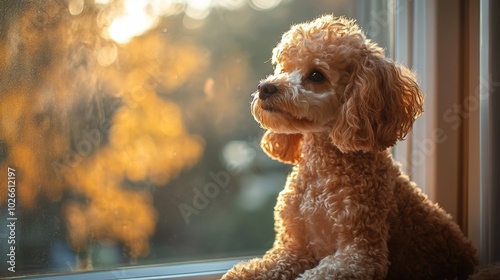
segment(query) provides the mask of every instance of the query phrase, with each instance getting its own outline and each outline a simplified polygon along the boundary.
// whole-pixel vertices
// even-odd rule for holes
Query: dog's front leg
[[[314,265],[312,259],[288,251],[282,248],[272,249],[265,254],[262,258],[253,259],[247,262],[243,262],[238,264],[231,269],[223,276],[221,280],[268,280],[272,279],[283,280],[291,280],[295,278],[306,269],[310,268]]]
[[[376,279],[384,279],[387,272],[387,260],[380,262],[380,258],[384,256],[372,256],[361,253],[349,252],[339,252],[333,255],[330,255],[321,260],[318,266],[306,271],[297,278],[295,279],[305,280],[320,279],[324,280],[345,279],[367,280]]]
[[[389,266],[389,252],[387,243],[389,236],[389,228],[386,222],[388,213],[384,203],[376,204],[382,199],[369,199],[374,203],[368,204],[354,201],[347,205],[340,211],[332,210],[327,216],[332,217],[331,228],[330,232],[334,233],[336,242],[335,250],[330,254],[320,259],[318,265],[304,272],[298,279],[320,279],[324,280],[337,279],[354,279],[358,280],[371,279],[385,279]]]

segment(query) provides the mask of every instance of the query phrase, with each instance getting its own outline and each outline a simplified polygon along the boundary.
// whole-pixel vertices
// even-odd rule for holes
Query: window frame
[[[190,280],[199,280],[218,279],[228,270],[237,263],[248,259],[245,258],[229,259],[201,262],[194,262],[173,264],[132,267],[126,267],[103,271],[97,271],[79,272],[61,275],[47,275],[31,277],[23,277],[23,279],[44,280],[83,280],[92,279],[96,280],[113,279],[157,280],[169,279]]]
[[[500,112],[494,109],[500,105],[500,100],[498,93],[500,86],[500,58],[498,50],[500,43],[498,36],[500,19],[497,15],[500,10],[500,6],[497,1],[489,0],[480,0],[479,5],[479,70],[477,90],[480,103],[479,110],[480,135],[479,140],[480,173],[479,192],[480,203],[478,208],[480,224],[480,258],[483,263],[498,263],[500,259],[500,243],[498,239],[500,231],[500,222],[498,216],[500,197],[500,174],[498,170],[500,163],[500,150],[497,144],[500,139],[500,128],[497,124],[500,120]]]

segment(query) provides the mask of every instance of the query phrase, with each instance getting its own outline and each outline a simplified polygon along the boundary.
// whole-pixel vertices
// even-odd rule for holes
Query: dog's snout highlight
[[[264,82],[258,85],[259,98],[264,100],[269,98],[270,97],[274,94],[278,92],[278,88],[275,84]]]

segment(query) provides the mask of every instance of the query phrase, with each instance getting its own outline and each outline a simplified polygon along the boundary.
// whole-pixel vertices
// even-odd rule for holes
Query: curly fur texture
[[[326,15],[313,21],[292,26],[273,51],[274,73],[262,81],[252,103],[252,115],[267,131],[262,140],[262,147],[271,158],[295,165],[275,206],[275,222],[276,238],[273,247],[262,257],[238,264],[224,275],[223,279],[467,279],[477,263],[476,251],[447,213],[437,205],[432,203],[400,169],[387,149],[406,136],[415,119],[422,113],[423,97],[413,72],[385,57],[382,49],[367,38],[353,20]]]

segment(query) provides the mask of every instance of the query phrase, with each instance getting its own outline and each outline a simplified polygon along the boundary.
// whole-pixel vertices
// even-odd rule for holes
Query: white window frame
[[[479,131],[479,172],[480,181],[478,213],[476,216],[480,222],[479,238],[480,250],[480,258],[483,263],[498,263],[500,259],[500,245],[498,234],[500,230],[500,222],[498,218],[500,183],[500,174],[498,173],[500,152],[498,147],[499,133],[498,119],[500,119],[498,108],[499,103],[498,94],[500,83],[498,79],[500,70],[498,52],[499,41],[498,34],[500,20],[497,15],[500,9],[499,2],[492,0],[480,0],[479,11],[479,72],[476,90],[479,94],[478,99],[480,100],[479,119],[480,126]]]
[[[491,262],[491,254],[490,250],[493,237],[491,228],[490,227],[493,216],[489,210],[492,204],[491,197],[491,170],[488,168],[481,168],[479,172],[480,174],[480,192],[479,196],[480,206],[479,220],[480,228],[479,235],[480,257],[483,262]],[[491,86],[489,79],[486,79],[484,86],[480,86],[480,114],[479,118],[480,122],[480,150],[479,154],[480,165],[487,167],[491,161],[489,152],[491,151],[490,132],[490,116],[489,95],[487,91]],[[479,60],[480,60],[479,73],[479,77],[489,77],[489,36],[485,35],[489,33],[489,1],[480,1],[480,30],[481,38]]]

